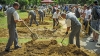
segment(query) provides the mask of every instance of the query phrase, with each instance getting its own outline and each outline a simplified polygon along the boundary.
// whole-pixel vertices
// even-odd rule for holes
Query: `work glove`
[[[64,33],[67,35],[68,33],[69,32]]]

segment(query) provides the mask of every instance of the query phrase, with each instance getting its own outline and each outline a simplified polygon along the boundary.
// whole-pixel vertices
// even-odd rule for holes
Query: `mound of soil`
[[[4,55],[7,56],[12,56],[10,55],[17,56],[96,56],[96,54],[94,53],[90,53],[89,51],[85,51],[81,49],[79,49],[76,45],[72,44],[70,44],[67,46],[62,46],[58,45],[57,41],[55,40],[48,40],[44,41],[30,41],[24,44],[21,49],[14,50],[14,51]]]
[[[6,29],[2,28],[1,30],[0,28],[0,37],[7,37],[8,35],[8,29]]]
[[[43,23],[41,22],[39,22],[39,25],[49,25],[50,23],[44,21]]]

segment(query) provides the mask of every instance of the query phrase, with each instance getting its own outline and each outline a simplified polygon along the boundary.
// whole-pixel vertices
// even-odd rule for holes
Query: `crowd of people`
[[[80,49],[80,39],[79,34],[80,36],[80,31],[81,29],[85,31],[85,34],[88,38],[93,32],[93,38],[89,41],[92,42],[96,42],[98,41],[97,45],[95,46],[100,47],[100,40],[98,39],[99,35],[96,31],[99,31],[99,20],[100,18],[99,18],[96,10],[99,6],[97,1],[94,1],[93,4],[90,5],[84,4],[84,6],[82,6],[79,4],[65,5],[67,4],[63,5],[59,5],[51,6],[52,5],[44,6],[34,6],[34,9],[33,10],[29,10],[27,11],[28,13],[28,19],[30,19],[29,27],[30,25],[31,27],[33,20],[34,20],[36,24],[36,26],[39,26],[39,22],[43,22],[42,23],[44,22],[44,18],[47,14],[45,13],[49,12],[47,13],[52,15],[53,25],[52,29],[58,29],[55,27],[59,25],[59,19],[66,19],[65,21],[67,26],[65,32],[66,36],[69,32],[69,31],[71,27],[71,31],[69,37],[69,44],[73,44],[74,37],[76,37],[76,44]],[[19,16],[16,10],[19,8],[19,3],[15,2],[13,5],[13,7],[9,7],[6,12],[7,14],[7,18],[9,33],[9,38],[5,51],[8,52],[10,51],[10,47],[14,41],[14,47],[15,49],[20,48],[22,47],[18,46],[18,38],[16,28],[16,22],[23,22],[23,20],[19,19]],[[37,12],[39,16],[39,21],[37,21]],[[31,15],[31,19],[30,17]]]

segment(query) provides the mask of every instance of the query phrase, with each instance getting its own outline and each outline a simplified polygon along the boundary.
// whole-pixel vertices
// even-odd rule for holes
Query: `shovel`
[[[30,28],[26,25],[25,21],[23,21],[24,25],[28,28],[31,33],[31,37],[33,41],[34,39],[34,41],[38,39],[38,36],[34,33],[32,32]]]
[[[62,40],[59,44],[61,47],[62,45],[62,44],[67,35],[64,35],[63,39]]]

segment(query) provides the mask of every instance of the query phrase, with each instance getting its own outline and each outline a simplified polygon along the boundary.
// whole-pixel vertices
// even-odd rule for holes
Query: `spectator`
[[[96,12],[96,7],[98,6],[98,2],[96,1],[94,1],[92,12],[92,19],[91,24],[93,25],[91,25],[93,29],[97,30],[98,31],[99,31],[99,18],[96,16],[98,16]],[[94,42],[98,40],[98,33],[97,34],[94,30],[93,33],[93,37],[90,41],[90,42]]]
[[[84,22],[86,33],[87,36],[90,36],[91,32],[90,27],[88,26],[91,25],[90,22],[91,24],[91,19],[92,15],[91,17],[91,11],[89,7],[87,7],[87,11],[85,11],[85,17]],[[86,28],[89,27],[89,29]],[[89,25],[88,24],[89,22]]]
[[[2,5],[0,3],[0,12],[2,9]]]

